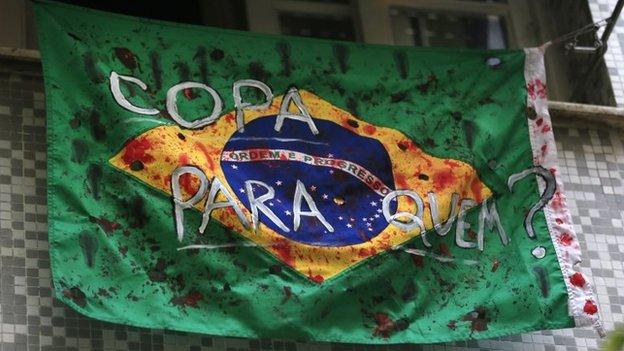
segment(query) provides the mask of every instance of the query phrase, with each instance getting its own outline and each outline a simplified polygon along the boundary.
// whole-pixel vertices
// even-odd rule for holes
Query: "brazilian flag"
[[[600,329],[597,307],[587,279],[579,272],[580,250],[559,177],[556,150],[548,109],[543,56],[545,48],[494,51],[397,47],[257,34],[170,23],[110,14],[46,1],[35,3],[47,98],[49,239],[55,296],[87,317],[115,323],[228,336],[377,344],[438,342],[495,337],[534,330],[593,325]]]

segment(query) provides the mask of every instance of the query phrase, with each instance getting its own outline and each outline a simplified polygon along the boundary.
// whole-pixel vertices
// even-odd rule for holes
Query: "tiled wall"
[[[593,330],[581,329],[539,332],[486,341],[460,342],[451,344],[384,347],[371,347],[329,344],[307,344],[270,340],[244,340],[128,327],[101,322],[82,317],[52,297],[46,223],[44,97],[40,74],[35,65],[33,75],[0,71],[0,345],[0,351],[49,349],[62,350],[277,350],[434,350],[596,350],[599,342]],[[606,328],[612,329],[615,321],[623,321],[624,291],[624,232],[624,191],[624,131],[603,128],[593,125],[555,128],[560,154],[561,169],[575,220],[585,255],[584,270],[593,278]],[[9,64],[0,61],[0,70],[10,68]]]
[[[614,95],[618,106],[624,106],[624,16],[620,15],[615,27],[608,41],[608,49],[605,55],[605,61],[608,69],[612,84]],[[617,0],[588,0],[592,15],[595,21],[601,20],[610,17],[616,5]]]

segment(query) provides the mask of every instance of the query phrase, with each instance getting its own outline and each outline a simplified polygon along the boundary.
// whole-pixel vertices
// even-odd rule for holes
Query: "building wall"
[[[595,350],[598,346],[597,335],[591,329],[581,329],[538,332],[490,340],[423,346],[371,347],[331,344],[309,344],[269,340],[250,340],[216,337],[194,334],[135,328],[101,322],[81,316],[52,297],[46,221],[46,167],[45,118],[43,85],[38,64],[0,60],[0,351],[49,349],[64,350],[284,350],[420,350]],[[612,330],[614,321],[623,321],[624,291],[624,237],[623,233],[624,207],[623,183],[624,173],[624,131],[600,126],[594,123],[555,128],[555,133],[560,151],[561,170],[585,255],[584,270],[592,279],[597,289],[598,299],[607,328]]]
[[[608,41],[608,49],[605,55],[605,62],[608,69],[612,84],[614,95],[618,106],[624,107],[624,17],[621,15],[617,22],[613,32]],[[596,21],[610,17],[612,12],[616,5],[617,0],[588,0],[594,21]]]

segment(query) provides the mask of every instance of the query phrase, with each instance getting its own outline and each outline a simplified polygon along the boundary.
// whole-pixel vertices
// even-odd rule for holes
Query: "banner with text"
[[[362,343],[421,343],[496,337],[526,331],[592,324],[599,328],[598,310],[586,277],[579,271],[580,249],[559,180],[556,151],[547,105],[542,49],[494,51],[397,47],[265,35],[169,23],[109,14],[56,3],[37,2],[36,9],[47,96],[49,240],[55,296],[86,316],[117,323],[228,336]]]

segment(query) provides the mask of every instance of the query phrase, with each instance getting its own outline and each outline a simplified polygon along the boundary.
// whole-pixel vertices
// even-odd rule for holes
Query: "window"
[[[508,47],[507,32],[504,17],[495,15],[463,13],[459,12],[433,12],[400,8],[391,8],[390,13],[394,43],[398,45],[407,45],[441,47],[460,47],[486,49],[503,49]]]

